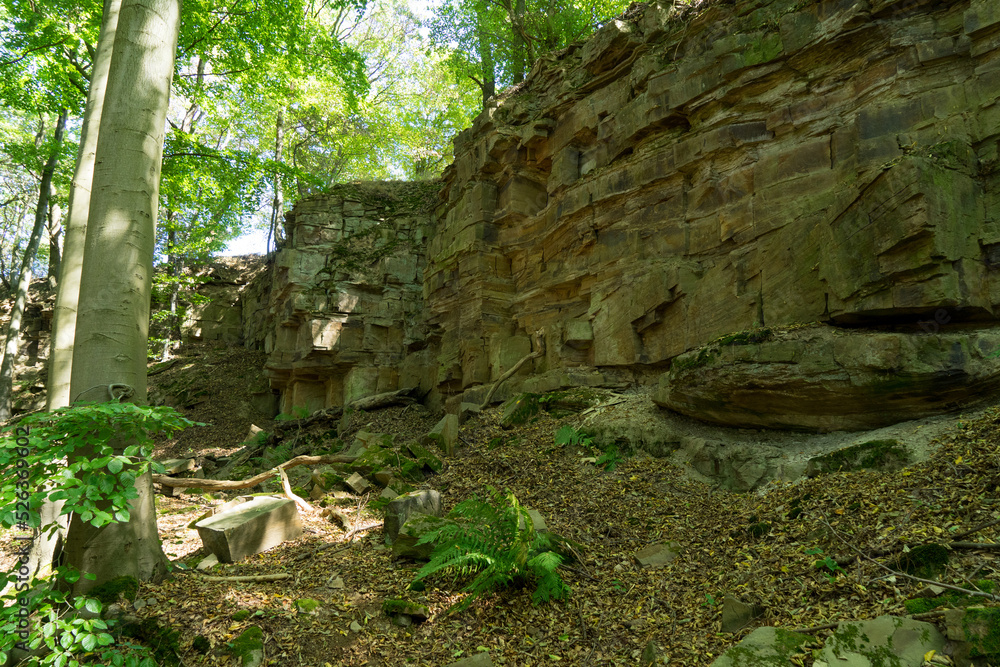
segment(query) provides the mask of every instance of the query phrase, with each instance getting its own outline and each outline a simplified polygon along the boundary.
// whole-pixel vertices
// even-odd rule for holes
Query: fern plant
[[[557,553],[560,539],[549,533],[536,531],[528,512],[510,491],[504,494],[489,486],[491,503],[474,497],[459,504],[447,515],[450,520],[422,535],[417,544],[435,543],[430,561],[419,570],[415,582],[442,573],[451,574],[456,579],[474,576],[464,589],[468,595],[450,611],[461,611],[483,594],[512,585],[535,583],[532,601],[538,603],[567,597],[571,591],[556,571],[563,561],[563,556]]]

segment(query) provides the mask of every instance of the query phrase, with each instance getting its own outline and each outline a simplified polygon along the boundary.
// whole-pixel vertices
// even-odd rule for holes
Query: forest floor
[[[576,423],[574,416],[558,419],[544,412],[529,424],[504,429],[494,408],[462,425],[459,448],[440,474],[426,478],[421,487],[440,490],[446,511],[473,495],[488,497],[489,487],[512,492],[523,505],[542,512],[549,529],[582,545],[581,558],[559,571],[573,593],[564,601],[532,605],[530,588],[504,590],[478,600],[460,614],[447,611],[461,596],[462,582],[436,578],[423,592],[407,590],[420,564],[394,561],[382,538],[381,516],[360,497],[353,509],[354,526],[363,528],[345,542],[345,530],[316,513],[302,512],[305,535],[238,563],[213,567],[211,576],[289,573],[293,578],[274,582],[209,581],[198,573],[179,573],[158,585],[142,584],[136,613],[180,631],[180,655],[185,666],[232,664],[226,645],[252,624],[264,630],[266,664],[289,666],[442,666],[487,649],[497,665],[635,665],[649,641],[657,646],[662,664],[703,667],[760,624],[800,629],[888,614],[906,615],[903,603],[925,585],[885,571],[905,550],[927,543],[948,544],[957,538],[986,543],[1000,542],[997,526],[962,535],[1000,518],[995,497],[1000,480],[1000,408],[989,408],[964,417],[959,414],[927,460],[895,472],[834,473],[741,495],[715,490],[666,461],[635,453],[607,471],[593,462],[595,452],[579,446],[554,444],[559,426]],[[176,498],[156,497],[164,550],[173,562],[193,566],[207,554],[190,523],[221,499],[187,491]],[[426,432],[436,419],[411,405],[353,416],[347,435],[360,428],[407,437]],[[197,428],[161,448],[161,454],[195,453],[235,451],[246,434],[248,415],[200,438]],[[996,552],[955,547],[942,581],[959,585],[1000,576]],[[213,388],[213,396],[242,401],[239,388],[248,384],[234,368],[252,367],[247,352],[211,352],[230,386]],[[765,615],[735,634],[719,630],[725,595],[762,607]],[[396,627],[380,608],[386,598],[406,598],[431,608],[431,618],[412,627]],[[650,544],[678,543],[681,555],[661,569],[641,569],[633,555]],[[233,411],[210,400],[194,418],[205,422]],[[318,599],[322,604],[314,614],[296,613],[296,599]],[[203,654],[191,646],[196,637],[205,637],[212,648]],[[250,611],[249,619],[234,620],[239,610]]]

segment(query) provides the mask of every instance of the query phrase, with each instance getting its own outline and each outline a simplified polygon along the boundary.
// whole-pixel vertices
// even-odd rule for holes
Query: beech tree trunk
[[[122,0],[98,138],[80,286],[70,392],[73,401],[105,401],[117,398],[143,404],[146,400],[146,363],[153,252],[165,124],[178,32],[180,0]],[[130,503],[130,521],[95,529],[74,516],[71,520],[64,551],[67,561],[82,572],[96,574],[96,581],[82,578],[74,585],[74,593],[82,593],[116,576],[129,575],[141,580],[160,580],[167,569],[158,534],[149,473],[135,480],[139,497]],[[110,396],[112,384],[126,387],[116,396]]]
[[[18,353],[21,323],[32,276],[32,264],[48,219],[52,179],[56,169],[68,114],[64,108],[60,112],[54,132],[52,149],[41,173],[38,202],[36,208],[34,225],[21,262],[15,297],[6,338],[2,363],[0,363],[0,423],[10,419],[13,372]]]
[[[49,359],[49,374],[47,392],[47,410],[69,406],[73,348],[81,274],[97,143],[110,64],[117,26],[121,0],[105,0],[101,30],[92,69],[88,98],[82,125],[79,153],[70,191],[55,305],[54,309]]]

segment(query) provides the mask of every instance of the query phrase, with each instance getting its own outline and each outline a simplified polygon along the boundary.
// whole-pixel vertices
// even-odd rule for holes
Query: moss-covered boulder
[[[429,609],[424,605],[400,599],[387,599],[383,601],[382,608],[383,612],[389,616],[394,617],[398,615],[404,615],[408,616],[413,620],[419,622],[427,619],[430,615]]]
[[[735,646],[729,649],[711,664],[711,667],[787,667],[793,664],[790,659],[794,655],[802,652],[801,646],[812,640],[812,636],[772,627],[762,627],[755,630]]]
[[[263,632],[259,627],[253,626],[246,630],[229,644],[229,651],[236,659],[239,667],[258,667],[262,664],[264,655],[263,646]]]
[[[901,667],[923,664],[923,656],[931,651],[941,652],[945,645],[945,640],[935,625],[911,619],[891,616],[881,616],[872,620],[842,623],[826,641],[817,658],[831,665],[884,665],[888,667]]]
[[[897,470],[910,462],[910,453],[895,439],[883,439],[865,442],[819,456],[810,460],[806,470],[807,475],[814,476],[841,471],[853,471],[867,469],[874,469],[888,471]]]
[[[952,609],[945,612],[946,631],[948,639],[964,643],[957,652],[966,658],[986,658],[990,664],[997,664],[997,660],[1000,656],[1000,609],[992,608],[968,608],[966,609]]]
[[[925,578],[931,578],[943,572],[946,567],[950,557],[950,551],[945,547],[938,544],[929,544],[915,547],[900,555],[893,564],[893,568],[909,574]]]

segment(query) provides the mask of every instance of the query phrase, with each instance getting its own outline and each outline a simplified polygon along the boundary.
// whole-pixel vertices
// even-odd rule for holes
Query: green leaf
[[[92,634],[88,634],[83,637],[81,641],[81,646],[87,651],[92,651],[98,644],[97,636]]]
[[[102,603],[98,600],[94,598],[87,598],[85,604],[85,608],[89,611],[93,613],[98,614],[102,611]]]
[[[119,473],[123,469],[124,465],[119,458],[113,458],[107,465],[109,471],[114,474]]]

